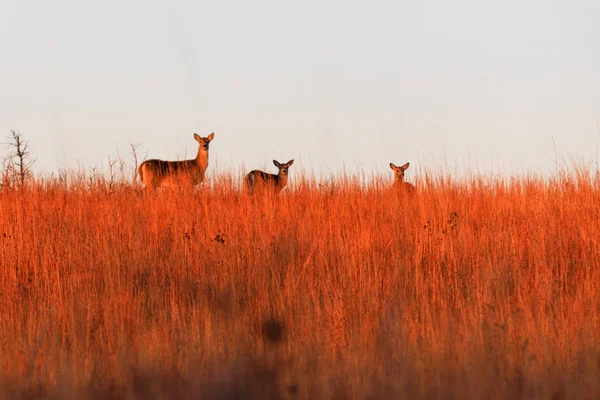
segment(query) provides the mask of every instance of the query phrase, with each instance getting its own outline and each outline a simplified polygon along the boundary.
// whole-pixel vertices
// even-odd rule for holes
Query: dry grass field
[[[197,398],[220,399],[493,399],[497,398],[600,399],[600,184],[584,172],[548,179],[534,178],[453,180],[442,176],[417,181],[417,194],[410,198],[387,191],[389,176],[361,185],[358,177],[340,178],[324,184],[291,171],[292,184],[277,197],[249,196],[239,190],[238,177],[218,175],[211,185],[190,193],[167,191],[148,194],[128,184],[101,180],[66,182],[39,179],[26,188],[0,190],[0,398],[133,399]]]

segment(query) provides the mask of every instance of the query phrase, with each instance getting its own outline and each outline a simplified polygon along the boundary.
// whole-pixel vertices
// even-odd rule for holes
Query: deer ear
[[[288,166],[289,167],[293,164],[294,160],[293,159],[289,161],[285,164]]]
[[[274,165],[278,168],[282,167],[281,166],[281,165],[278,161],[274,160],[273,161]]]
[[[403,166],[399,167],[404,170],[408,169],[409,165],[409,163],[404,164]]]
[[[207,138],[208,138],[209,141],[212,141],[214,138],[214,132],[210,134],[209,134]]]
[[[201,137],[196,133],[194,133],[194,139],[199,142],[201,142]]]
[[[395,170],[398,168],[394,165],[396,164],[391,163],[389,164],[391,169],[394,170]]]

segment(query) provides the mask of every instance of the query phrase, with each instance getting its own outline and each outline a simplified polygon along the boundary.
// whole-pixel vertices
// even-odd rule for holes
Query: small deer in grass
[[[415,186],[407,182],[404,182],[404,178],[405,172],[409,166],[409,162],[399,167],[392,163],[390,163],[390,167],[394,172],[395,177],[393,187],[393,189],[397,190],[398,192],[412,194],[416,191]]]
[[[142,163],[139,168],[139,174],[143,184],[149,189],[154,189],[161,186],[167,186],[179,184],[183,186],[194,186],[203,181],[208,165],[208,157],[209,143],[214,139],[214,133],[209,134],[207,137],[201,137],[194,132],[194,138],[199,144],[197,155],[195,159],[179,161],[167,161],[156,159],[147,160]]]
[[[245,178],[245,183],[250,193],[252,193],[259,188],[267,188],[274,191],[277,196],[287,183],[288,177],[288,170],[295,160],[292,159],[286,163],[282,164],[275,160],[273,160],[274,165],[279,169],[278,174],[271,174],[258,170],[254,170],[248,173]]]

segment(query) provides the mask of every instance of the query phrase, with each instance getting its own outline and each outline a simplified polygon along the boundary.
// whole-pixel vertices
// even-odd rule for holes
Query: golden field
[[[454,179],[442,176],[420,178],[415,197],[400,196],[388,190],[388,175],[363,181],[358,177],[337,178],[325,183],[291,172],[291,185],[279,197],[249,196],[239,190],[239,178],[224,174],[213,177],[212,184],[193,192],[164,191],[149,194],[125,182],[38,180],[25,188],[0,190],[0,398],[137,399],[192,398],[235,399],[447,399],[486,398],[600,399],[600,183],[588,173],[574,173],[548,179],[534,177]]]

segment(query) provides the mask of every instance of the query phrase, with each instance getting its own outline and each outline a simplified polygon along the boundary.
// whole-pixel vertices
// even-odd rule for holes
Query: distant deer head
[[[196,133],[194,133],[194,138],[199,144],[199,152],[202,151],[208,151],[210,142],[214,139],[214,133],[209,134],[207,137],[202,137]]]
[[[284,164],[282,164],[275,160],[273,160],[274,165],[279,169],[278,175],[281,177],[287,177],[289,167],[293,164],[294,160],[293,159]]]
[[[405,171],[409,168],[409,163],[407,163],[399,167],[392,163],[390,163],[390,168],[394,171],[395,179],[395,183],[399,182],[403,182],[404,180]]]

